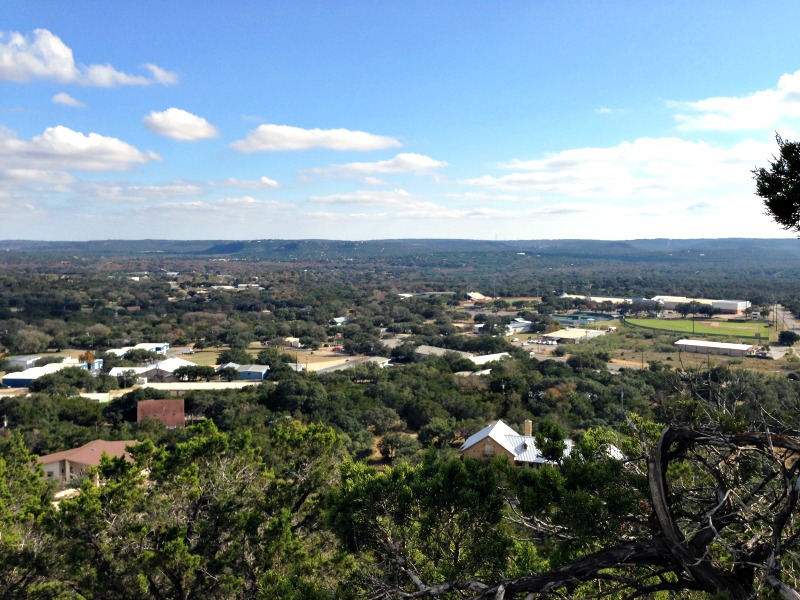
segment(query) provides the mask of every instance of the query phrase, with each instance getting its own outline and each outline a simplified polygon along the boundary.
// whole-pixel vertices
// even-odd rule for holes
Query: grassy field
[[[664,319],[642,319],[630,318],[625,321],[631,325],[664,331],[670,331],[685,334],[717,336],[725,336],[752,340],[756,339],[756,333],[760,333],[762,342],[768,342],[771,331],[768,324],[757,322],[732,322],[717,320]]]

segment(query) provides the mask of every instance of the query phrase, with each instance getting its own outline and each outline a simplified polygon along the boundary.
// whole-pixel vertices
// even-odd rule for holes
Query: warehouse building
[[[752,351],[753,346],[749,344],[741,344],[717,342],[698,340],[683,339],[675,342],[676,346],[683,351],[715,355],[738,356],[746,356]]]
[[[605,331],[574,328],[571,329],[564,329],[553,332],[554,333],[545,334],[541,337],[547,340],[555,341],[560,344],[572,343],[571,344],[577,343],[583,340],[605,335]]]

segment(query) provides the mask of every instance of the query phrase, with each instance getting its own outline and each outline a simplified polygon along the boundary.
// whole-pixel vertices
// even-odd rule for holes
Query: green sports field
[[[721,337],[730,337],[748,339],[756,339],[756,333],[760,333],[761,340],[765,342],[769,340],[770,331],[769,324],[758,322],[745,322],[741,323],[713,320],[665,319],[647,319],[627,318],[626,323],[634,326],[657,330],[682,334]]]

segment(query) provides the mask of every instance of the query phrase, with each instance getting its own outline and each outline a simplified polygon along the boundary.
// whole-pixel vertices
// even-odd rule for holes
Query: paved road
[[[800,332],[800,322],[796,319],[794,317],[790,311],[778,304],[776,307],[776,312],[778,324],[783,326],[785,329],[796,332]]]

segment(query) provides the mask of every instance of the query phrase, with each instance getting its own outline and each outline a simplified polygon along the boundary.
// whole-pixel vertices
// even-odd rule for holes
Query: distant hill
[[[0,251],[28,253],[55,253],[94,256],[153,254],[205,257],[219,256],[258,260],[309,261],[378,257],[420,257],[426,255],[484,253],[488,254],[521,253],[564,258],[631,260],[642,258],[649,260],[690,260],[704,257],[726,260],[744,257],[751,261],[756,256],[789,258],[800,257],[800,239],[724,238],[720,239],[649,239],[618,241],[592,240],[517,240],[511,241],[436,239],[404,239],[357,241],[315,240],[105,240],[78,242],[17,240],[0,240]]]

